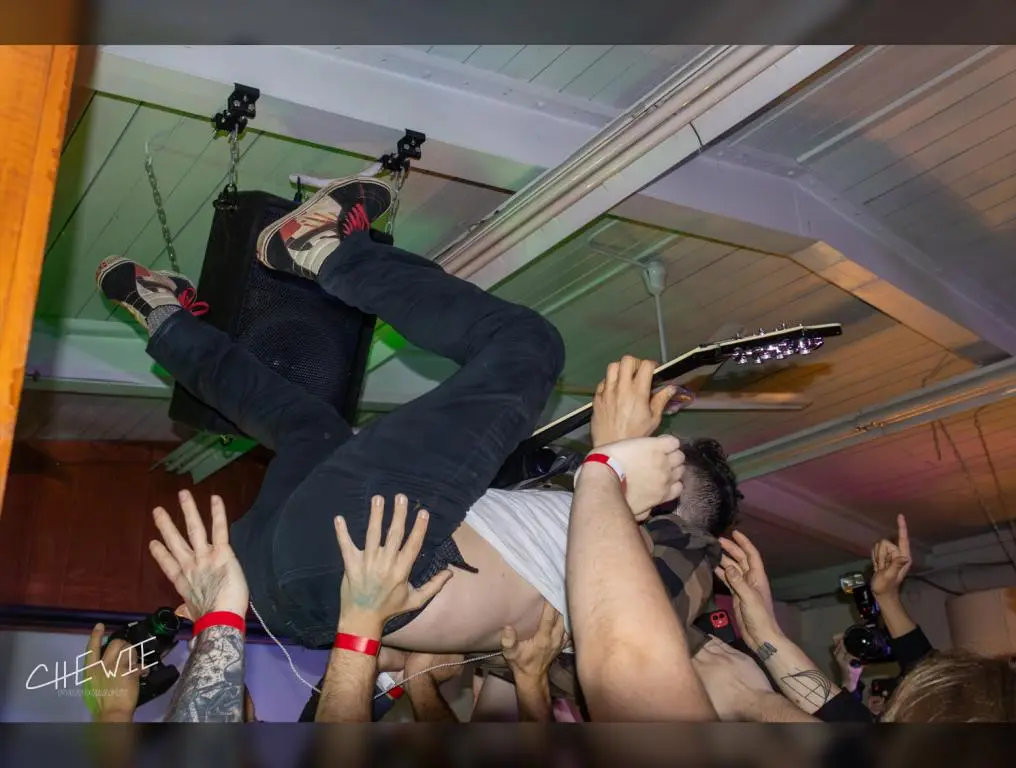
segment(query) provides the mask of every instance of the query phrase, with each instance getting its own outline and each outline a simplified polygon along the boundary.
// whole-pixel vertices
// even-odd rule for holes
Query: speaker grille
[[[225,332],[264,365],[334,407],[349,422],[355,416],[375,320],[325,293],[316,283],[265,268],[256,260],[256,239],[262,229],[297,207],[293,202],[261,192],[241,192],[237,211],[216,211],[198,289],[200,298],[211,306],[204,319]],[[196,429],[242,435],[238,428],[176,386],[169,416]]]

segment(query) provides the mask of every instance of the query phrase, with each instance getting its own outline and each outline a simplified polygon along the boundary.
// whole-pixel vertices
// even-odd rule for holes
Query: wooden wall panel
[[[245,512],[254,501],[263,478],[264,465],[259,459],[244,457],[193,488],[189,478],[151,467],[176,446],[157,444],[40,441],[16,443],[0,532],[0,604],[59,607],[69,609],[147,612],[161,605],[177,606],[180,601],[148,552],[148,542],[158,536],[150,512],[157,506],[165,506],[183,530],[176,494],[180,489],[192,488],[204,514],[209,514],[208,498],[214,493],[223,497],[231,521]]]
[[[23,46],[7,45],[0,49],[0,137],[0,239],[0,413],[0,497],[3,493],[24,374],[24,363],[36,299],[45,243],[77,52],[76,46]],[[21,17],[10,19],[10,30],[21,30],[23,25]]]

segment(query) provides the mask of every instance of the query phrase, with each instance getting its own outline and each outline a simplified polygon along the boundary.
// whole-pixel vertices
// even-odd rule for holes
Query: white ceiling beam
[[[1003,529],[999,536],[993,533],[978,535],[939,544],[932,546],[921,567],[913,572],[918,575],[928,575],[935,579],[942,579],[933,574],[970,567],[981,569],[992,567],[1001,569],[1011,581],[1010,553],[1016,557],[1016,540],[1009,531]],[[855,571],[870,572],[871,568],[870,556],[841,564],[772,579],[772,588],[775,599],[798,602],[816,595],[822,595],[838,590],[838,580],[841,575]]]
[[[1000,362],[964,373],[950,379],[935,383],[893,399],[739,452],[730,457],[732,466],[742,480],[757,478],[882,437],[996,402],[1016,394],[1016,359],[1009,358]]]
[[[871,568],[870,556],[853,560],[841,564],[774,578],[770,581],[774,599],[802,604],[797,606],[803,610],[814,606],[813,600],[828,598],[850,600],[837,594],[840,590],[839,579],[845,574],[857,572],[868,573]],[[762,552],[763,558],[766,552]]]
[[[808,171],[795,163],[740,147],[715,149],[686,163],[654,186],[672,202],[694,209],[819,241],[789,257],[953,352],[980,363],[998,360],[1002,352],[1016,355],[1016,319],[1011,308],[1001,306],[984,288],[961,275],[943,273],[925,254],[863,210],[843,199]]]
[[[754,479],[742,484],[742,490],[751,515],[770,523],[819,539],[860,557],[868,556],[875,543],[884,538],[892,539],[896,533],[895,529],[883,526],[847,508],[834,504],[799,486],[770,477],[765,479]],[[921,567],[931,553],[931,548],[919,540],[912,538],[911,543],[915,563]]]
[[[847,51],[848,46],[712,46],[685,69],[673,74],[564,161],[525,188],[437,258],[448,269],[487,289],[493,286],[641,190],[653,195],[652,182],[745,120]]]
[[[936,545],[933,549],[928,565],[931,570],[942,570],[970,565],[993,565],[1008,562],[1016,562],[1016,540],[1011,529],[1000,528],[998,533],[992,532]]]
[[[173,385],[157,373],[156,365],[146,351],[144,336],[131,324],[124,322],[69,319],[57,326],[37,321],[34,326],[25,367],[29,387],[87,394],[116,394],[127,397],[171,397]],[[392,363],[383,374],[366,375],[361,403],[366,410],[390,410],[431,390],[455,369],[455,365],[447,361],[410,352]]]
[[[163,393],[168,397],[172,387],[156,373],[154,361],[146,354],[144,334],[134,326],[125,322],[67,319],[56,325],[36,319],[24,368],[28,379],[39,379],[51,382],[77,382],[83,394],[91,394],[94,387],[104,384],[112,385],[153,396]]]

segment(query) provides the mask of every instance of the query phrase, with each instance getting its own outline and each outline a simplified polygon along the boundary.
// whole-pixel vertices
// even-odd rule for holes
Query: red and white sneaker
[[[324,261],[351,232],[367,229],[390,209],[393,198],[392,188],[382,181],[370,178],[351,177],[333,181],[321,189],[294,212],[276,221],[260,233],[257,243],[257,256],[260,262],[270,268],[306,278],[314,279]]]
[[[111,256],[100,263],[96,273],[96,282],[99,289],[107,299],[127,309],[143,326],[147,327],[147,320],[152,311],[159,306],[180,306],[196,315],[201,315],[208,311],[207,303],[196,301],[196,291],[192,282],[184,276],[172,272],[151,270],[138,263],[119,256]]]

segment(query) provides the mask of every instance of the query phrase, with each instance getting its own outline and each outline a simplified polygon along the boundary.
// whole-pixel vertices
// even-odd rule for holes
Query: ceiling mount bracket
[[[383,155],[379,160],[380,164],[387,170],[394,174],[409,172],[409,160],[419,160],[422,156],[421,146],[426,140],[426,135],[421,132],[407,129],[403,137],[398,141],[395,152]]]
[[[259,89],[236,83],[233,91],[226,101],[225,109],[215,114],[211,119],[215,129],[216,133],[232,133],[239,137],[247,127],[248,121],[256,117],[256,103],[260,95]]]

